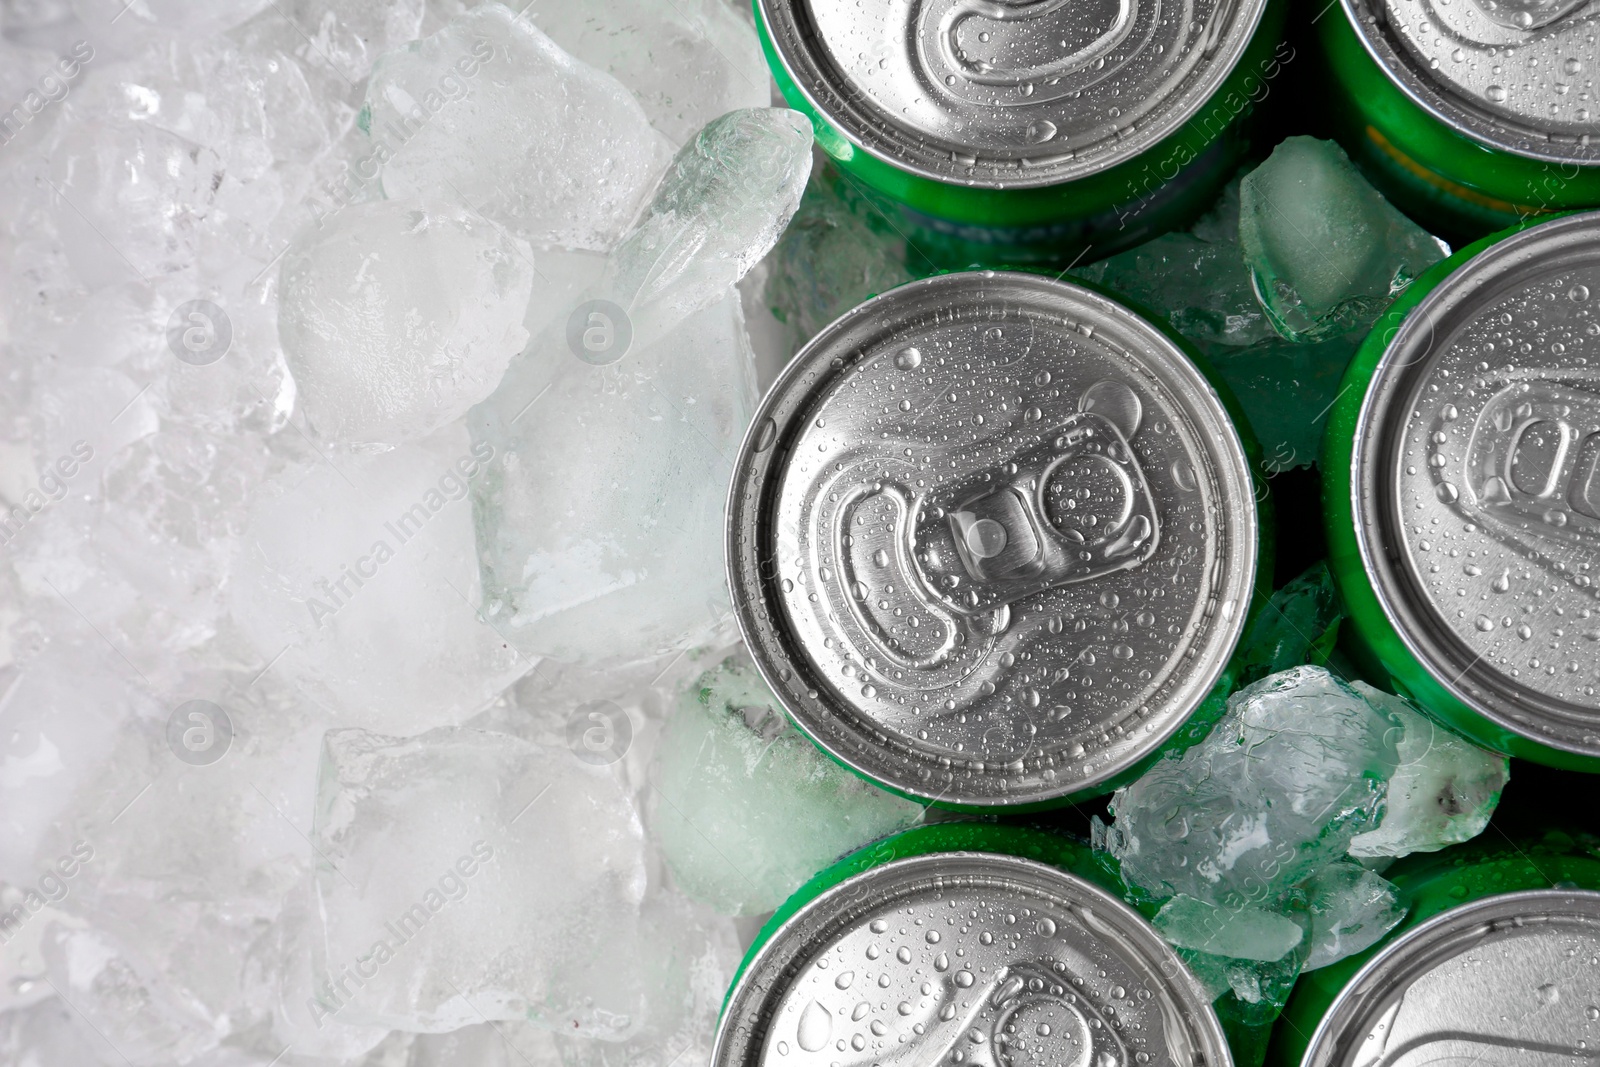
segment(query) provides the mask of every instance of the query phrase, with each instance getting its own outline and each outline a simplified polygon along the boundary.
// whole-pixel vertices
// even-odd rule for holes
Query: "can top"
[[[1205,379],[1167,336],[1126,308],[1088,289],[1026,273],[967,272],[909,283],[863,304],[825,329],[794,358],[764,399],[736,462],[728,511],[728,563],[736,615],[758,667],[798,726],[841,762],[902,793],[956,806],[997,807],[1048,802],[1100,784],[1152,752],[1186,720],[1217,680],[1240,635],[1253,583],[1257,546],[1255,504],[1247,459],[1225,409]]]
[[[1312,1037],[1301,1067],[1425,1067],[1442,1063],[1565,1064],[1592,1059],[1600,1011],[1600,911],[1600,892],[1535,890],[1488,897],[1455,908],[1406,933],[1371,959],[1335,1000]]]
[[[786,73],[820,115],[853,144],[889,164],[932,180],[993,189],[1018,189],[1058,184],[1096,174],[1151,148],[1214,105],[1216,132],[1229,125],[1244,103],[1211,100],[1239,60],[1261,18],[1268,0],[1188,0],[1176,10],[1167,4],[1134,0],[1037,0],[1023,4],[944,0],[758,0],[759,12]]]
[[[1046,1067],[1075,1064],[1139,1067],[1229,1067],[1231,1058],[1208,996],[1157,932],[1122,902],[1080,878],[1037,862],[995,854],[953,851],[893,861],[842,882],[803,907],[761,947],[729,995],[711,1059],[712,1067],[918,1067],[931,1064],[965,1064],[969,1067]]]
[[[1504,729],[1563,751],[1600,756],[1600,480],[1600,211],[1531,226],[1492,245],[1440,281],[1405,318],[1375,369],[1355,428],[1352,501],[1358,545],[1375,593],[1405,645],[1433,677],[1457,698]]]
[[[1549,162],[1600,165],[1600,56],[1595,43],[1600,24],[1600,10],[1589,0],[1343,0],[1347,14],[1369,53],[1402,90],[1429,113],[1470,138],[1516,154]]]

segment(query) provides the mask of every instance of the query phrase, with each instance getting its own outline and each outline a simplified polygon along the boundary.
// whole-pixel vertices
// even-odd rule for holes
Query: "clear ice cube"
[[[529,19],[492,2],[457,16],[432,36],[381,57],[372,70],[362,122],[376,144],[383,143],[382,186],[390,198],[428,196],[466,203],[532,243],[605,251],[626,228],[670,157],[671,143],[651,127],[637,101],[615,78],[569,56]]]
[[[466,207],[439,200],[409,199],[354,205],[334,215],[325,227],[305,234],[285,256],[281,269],[279,331],[306,417],[319,436],[332,443],[375,450],[424,436],[458,419],[495,389],[511,360],[529,339],[521,324],[534,285],[534,258],[526,244]]]
[[[658,791],[651,825],[678,886],[690,896],[731,915],[754,915],[773,910],[809,877],[839,856],[920,819],[921,807],[876,788],[833,763],[789,725],[777,701],[753,667],[732,658],[701,677],[683,693],[659,743],[654,774]],[[796,824],[807,827],[803,835],[790,832]]]
[[[1254,276],[1256,293],[1276,329],[1291,340],[1318,341],[1368,326],[1415,277],[1448,254],[1448,248],[1403,215],[1365,181],[1339,145],[1299,135],[1283,141],[1265,163],[1244,178],[1241,188],[1240,240]]]
[[[1336,962],[1370,947],[1404,919],[1406,912],[1395,886],[1377,874],[1350,861],[1332,863],[1320,870],[1307,886],[1310,921],[1310,946],[1304,969],[1311,970]]]

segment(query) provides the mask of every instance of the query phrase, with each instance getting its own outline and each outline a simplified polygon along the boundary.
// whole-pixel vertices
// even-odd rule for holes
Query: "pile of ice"
[[[795,213],[812,165],[808,124],[769,103],[770,82],[745,5],[716,0],[537,1],[517,10],[462,0],[0,0],[0,989],[0,1062],[22,1065],[654,1065],[700,1062],[749,923],[836,854],[919,817],[919,809],[847,779],[780,723],[751,669],[731,663],[691,686],[731,635],[718,551],[726,475],[756,398],[757,376],[737,288]],[[774,825],[778,811],[819,829],[796,853]],[[725,800],[744,788],[766,799],[733,817]]]
[[[1271,1022],[1300,972],[1328,965],[1371,946],[1404,918],[1405,910],[1382,870],[1396,858],[1465,841],[1484,831],[1510,775],[1506,758],[1481,750],[1426,718],[1408,702],[1358,681],[1346,682],[1320,663],[1337,662],[1338,607],[1325,567],[1320,564],[1276,593],[1255,620],[1235,661],[1240,683],[1213,724],[1201,721],[1141,777],[1113,795],[1111,825],[1096,824],[1096,846],[1113,855],[1131,892],[1154,909],[1154,923],[1217,997],[1227,997],[1230,1016],[1257,1027]]]

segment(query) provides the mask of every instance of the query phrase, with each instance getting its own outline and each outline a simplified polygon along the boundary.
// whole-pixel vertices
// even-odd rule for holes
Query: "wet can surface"
[[[729,993],[711,1060],[712,1067],[823,1067],[958,1064],[974,1067],[1054,1067],[1065,1064],[1129,1067],[1228,1067],[1232,1060],[1206,993],[1151,926],[1107,889],[1064,868],[1090,861],[1088,850],[1052,835],[1006,827],[948,824],[909,831],[849,857],[798,891],[763,930]]]
[[[728,566],[736,615],[756,663],[794,722],[834,759],[887,789],[946,806],[982,810],[1042,806],[1109,789],[1136,771],[1191,714],[1223,672],[1251,605],[1260,542],[1251,471],[1240,440],[1218,395],[1172,339],[1122,305],[1089,289],[1026,273],[971,272],[915,281],[869,301],[832,324],[798,354],[765,397],[735,465],[728,508]]]
[[[1600,1039],[1600,859],[1566,835],[1554,834],[1542,841],[1514,846],[1502,841],[1497,852],[1479,848],[1408,859],[1388,872],[1409,908],[1407,919],[1372,950],[1302,976],[1275,1030],[1269,1061],[1274,1067],[1418,1067],[1442,1063],[1522,1064],[1539,1067],[1593,1062]]]
[[[923,255],[942,267],[1070,261],[1084,253],[1103,257],[1201,214],[1232,172],[1244,145],[1241,123],[1294,52],[1282,43],[1285,0],[1193,0],[1178,10],[1144,0],[1122,2],[997,4],[947,0],[755,0],[756,14],[769,64],[787,101],[812,119],[820,144],[852,178],[890,204]]]
[[[1474,239],[1532,217],[1600,204],[1600,10],[1582,0],[1346,0],[1318,23],[1335,82],[1330,115],[1342,127],[1341,140],[1391,200],[1435,231],[1458,241]]]
[[[1364,664],[1448,725],[1485,746],[1559,767],[1600,770],[1600,396],[1600,211],[1530,225],[1464,250],[1420,278],[1384,317],[1353,360],[1324,438],[1324,507],[1331,569],[1348,608],[1357,652]]]

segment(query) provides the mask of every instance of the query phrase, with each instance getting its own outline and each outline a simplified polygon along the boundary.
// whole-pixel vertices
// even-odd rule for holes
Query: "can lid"
[[[1492,245],[1445,278],[1408,313],[1373,373],[1355,430],[1352,493],[1357,539],[1369,578],[1385,612],[1411,653],[1446,690],[1499,726],[1555,749],[1600,757],[1600,485],[1600,211],[1531,226]]]
[[[1262,17],[1268,0],[1188,0],[1180,6],[1124,0],[1044,0],[1007,4],[950,0],[758,0],[760,14],[786,74],[818,112],[854,145],[892,165],[936,181],[996,189],[1019,189],[1057,184],[1096,174],[1146,151],[1201,114],[1236,65]],[[1237,101],[1217,102],[1216,130],[1228,126],[1241,108]]]
[[[798,354],[763,400],[735,466],[729,505],[728,562],[736,616],[761,671],[797,725],[842,763],[902,793],[952,805],[998,807],[1051,801],[1102,783],[1157,749],[1189,716],[1219,677],[1242,629],[1254,577],[1258,532],[1249,466],[1227,413],[1206,380],[1168,337],[1129,310],[1089,289],[1026,273],[968,272],[915,281],[869,301],[828,327]]]
[[[1423,1067],[1445,1063],[1555,1065],[1594,1060],[1600,1014],[1600,892],[1536,890],[1489,897],[1457,907],[1413,929],[1378,953],[1341,992],[1315,1031],[1301,1067]]]
[[[1403,91],[1436,118],[1470,138],[1513,153],[1548,162],[1600,165],[1600,54],[1595,47],[1600,11],[1591,0],[1343,0],[1347,14],[1369,53]]]
[[[1067,1064],[1143,1067],[1227,1067],[1232,1061],[1208,996],[1156,930],[1123,903],[1082,879],[1034,861],[987,853],[953,852],[897,860],[842,882],[804,906],[762,946],[729,995],[711,1058],[711,1067],[922,1067],[933,1063],[977,1067],[1050,1067]]]

